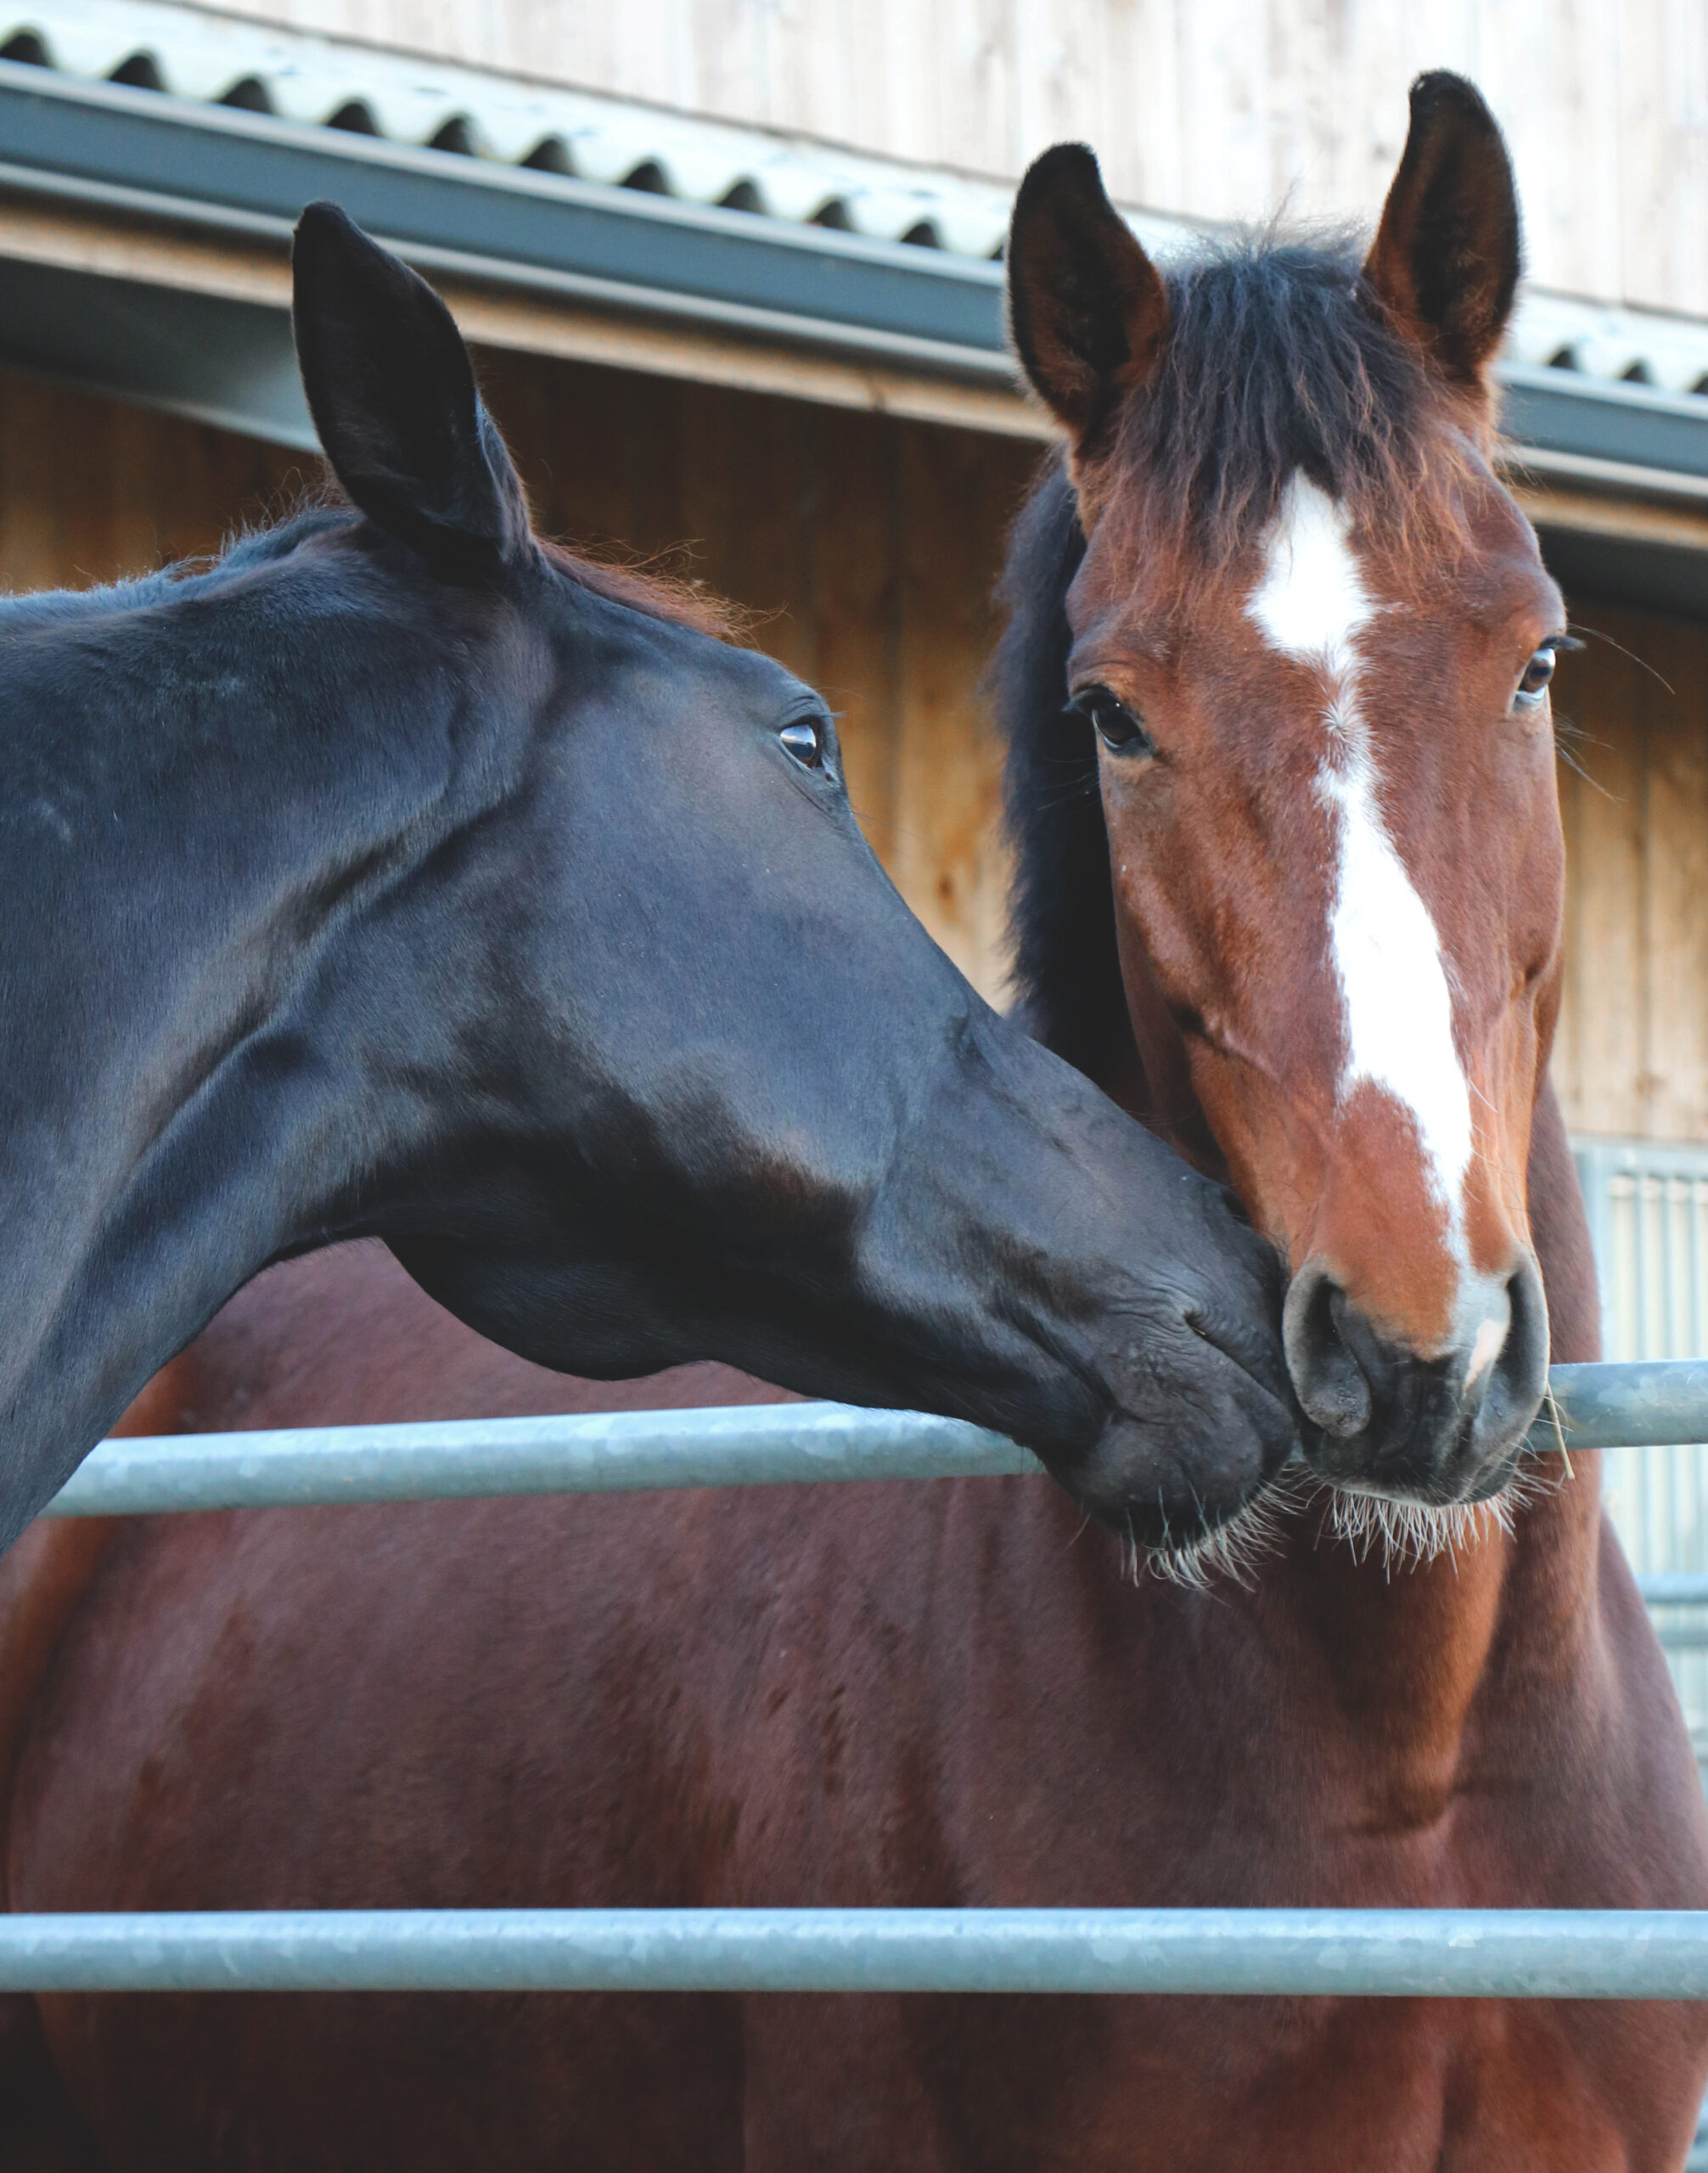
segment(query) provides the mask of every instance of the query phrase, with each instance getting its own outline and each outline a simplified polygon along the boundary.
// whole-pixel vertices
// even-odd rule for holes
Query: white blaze
[[[1454,1042],[1452,997],[1437,930],[1386,830],[1371,738],[1361,710],[1357,637],[1380,609],[1365,587],[1345,510],[1302,474],[1295,473],[1268,542],[1265,570],[1247,609],[1275,649],[1313,665],[1323,677],[1328,744],[1318,778],[1318,793],[1334,812],[1336,853],[1329,912],[1330,950],[1344,1006],[1346,1056],[1337,1092],[1343,1101],[1359,1084],[1370,1083],[1398,1102],[1413,1119],[1430,1188],[1447,1213],[1450,1245],[1462,1268],[1468,1266],[1464,1224],[1464,1186],[1473,1145],[1469,1086]]]

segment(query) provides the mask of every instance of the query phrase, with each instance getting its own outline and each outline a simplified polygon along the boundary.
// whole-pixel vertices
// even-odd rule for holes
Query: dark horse
[[[6,1619],[37,1697],[12,1729],[8,1897],[20,1908],[474,1903],[1705,1906],[1703,1801],[1660,1656],[1598,1500],[1594,1460],[1538,1459],[1525,1493],[1507,1483],[1545,1356],[1537,1270],[1559,1356],[1594,1356],[1594,1291],[1582,1212],[1545,1070],[1558,988],[1560,852],[1546,686],[1563,620],[1530,534],[1489,469],[1486,370],[1517,271],[1516,213],[1501,140],[1469,87],[1437,76],[1418,87],[1408,145],[1369,256],[1277,246],[1213,253],[1160,280],[1104,200],[1088,154],[1050,154],[1021,192],[1010,259],[1020,351],[1074,437],[1070,473],[1048,474],[1015,538],[999,688],[1012,735],[1023,963],[1035,1025],[1211,1171],[1227,1170],[1295,1276],[1286,1317],[1313,1476],[1268,1489],[1244,1581],[1190,1547],[1136,1584],[1063,1492],[1029,1480],[188,1519],[76,1538],[18,1581]],[[475,2164],[692,2173],[1659,2173],[1681,2165],[1708,2060],[1708,2017],[1667,2004],[976,1998],[238,1999],[47,2001],[12,2015],[59,2167],[444,2170]],[[447,1344],[380,1260],[334,1254],[258,1283],[162,1384],[152,1423],[254,1423],[525,1402],[542,1390]]]
[[[0,1363],[0,1545],[11,1541],[160,1366],[267,1261],[353,1234],[382,1235],[419,1280],[465,1321],[530,1359],[606,1377],[719,1356],[805,1390],[975,1417],[1033,1446],[1102,1513],[1226,1514],[1290,1447],[1294,1421],[1273,1320],[1274,1262],[1227,1205],[1076,1075],[983,1006],[913,920],[857,833],[823,703],[773,661],[723,643],[679,598],[542,546],[450,316],[425,285],[327,205],[306,215],[295,245],[295,323],[307,396],[349,499],[238,542],[210,570],[0,605],[0,806],[5,840],[4,1350]]]

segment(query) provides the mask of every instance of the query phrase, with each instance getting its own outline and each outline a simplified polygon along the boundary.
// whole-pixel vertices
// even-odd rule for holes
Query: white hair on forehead
[[[1328,942],[1342,1006],[1345,1055],[1337,1092],[1342,1103],[1359,1086],[1373,1086],[1407,1111],[1417,1132],[1427,1184],[1447,1218],[1448,1242],[1462,1272],[1469,1266],[1464,1236],[1464,1188],[1474,1151],[1469,1087],[1455,1041],[1451,985],[1438,930],[1393,841],[1385,818],[1375,753],[1361,702],[1358,637],[1384,608],[1372,597],[1351,539],[1349,514],[1301,472],[1293,474],[1267,542],[1263,571],[1246,610],[1274,649],[1313,665],[1325,682],[1326,745],[1316,789],[1331,815],[1335,843]]]

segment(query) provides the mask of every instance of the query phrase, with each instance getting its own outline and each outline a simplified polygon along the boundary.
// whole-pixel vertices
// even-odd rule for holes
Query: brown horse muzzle
[[[1484,1294],[1479,1331],[1441,1351],[1422,1354],[1382,1332],[1354,1302],[1320,1255],[1306,1262],[1292,1281],[1284,1311],[1284,1345],[1295,1392],[1311,1425],[1306,1441],[1306,1461],[1319,1476],[1335,1485],[1440,1506],[1480,1499],[1498,1492],[1509,1478],[1546,1390],[1548,1345],[1545,1296],[1535,1256],[1525,1249],[1512,1274]]]

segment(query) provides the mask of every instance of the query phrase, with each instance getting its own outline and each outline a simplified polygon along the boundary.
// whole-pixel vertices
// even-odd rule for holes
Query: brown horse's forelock
[[[1347,508],[1371,540],[1394,548],[1453,548],[1462,532],[1461,498],[1467,470],[1486,449],[1492,416],[1436,379],[1419,347],[1394,328],[1362,277],[1359,251],[1346,241],[1313,244],[1261,239],[1225,243],[1166,276],[1171,323],[1155,378],[1121,403],[1100,452],[1088,464],[1100,507],[1170,546],[1187,588],[1227,570],[1270,524],[1290,476],[1299,469]]]

